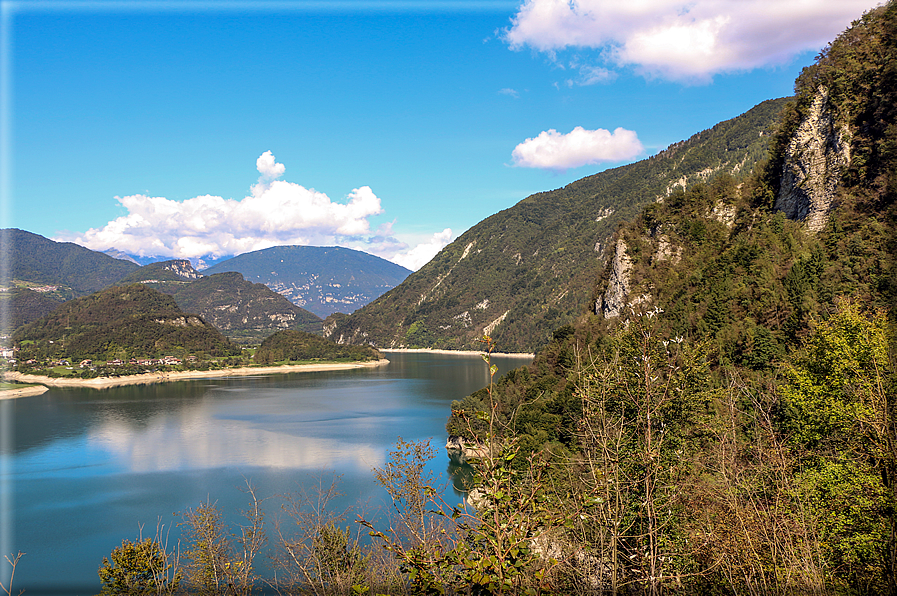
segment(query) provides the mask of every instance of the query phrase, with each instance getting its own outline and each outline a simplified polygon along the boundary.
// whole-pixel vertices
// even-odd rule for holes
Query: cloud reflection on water
[[[182,409],[175,415],[168,413],[154,416],[138,429],[118,416],[108,416],[88,432],[88,442],[92,447],[109,452],[130,472],[151,472],[250,466],[289,469],[312,469],[353,467],[365,470],[383,464],[383,452],[370,444],[302,435],[259,428],[254,422],[235,419],[217,419],[210,407],[201,404]],[[313,428],[315,421],[307,421]],[[288,427],[295,432],[295,424]]]

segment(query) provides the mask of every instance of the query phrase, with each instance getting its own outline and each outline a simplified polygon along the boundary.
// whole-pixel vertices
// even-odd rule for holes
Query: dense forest
[[[61,301],[46,293],[33,291],[27,288],[14,288],[0,294],[0,307],[6,308],[9,317],[8,324],[10,329],[16,329],[25,324],[48,314],[60,305]]]
[[[12,339],[20,349],[19,360],[67,357],[76,361],[87,359],[105,360],[155,357],[201,353],[219,357],[241,355],[241,349],[196,315],[187,314],[179,309],[173,298],[140,284],[113,287],[63,304],[46,316],[19,329]]]
[[[261,343],[254,356],[255,364],[270,364],[301,361],[323,360],[332,361],[365,361],[378,360],[382,358],[381,354],[370,346],[340,345],[314,334],[295,330],[284,330],[276,332]]]

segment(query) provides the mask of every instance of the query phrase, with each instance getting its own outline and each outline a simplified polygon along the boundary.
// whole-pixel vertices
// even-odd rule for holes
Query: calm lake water
[[[387,502],[386,493],[376,485],[371,469],[384,463],[398,436],[411,441],[431,440],[437,455],[430,466],[449,486],[445,493],[450,504],[461,500],[450,486],[444,427],[452,402],[488,384],[486,365],[477,355],[389,354],[390,365],[376,369],[204,380],[106,389],[53,389],[40,396],[1,401],[4,449],[0,480],[5,510],[2,515],[4,552],[25,552],[15,573],[14,592],[25,589],[27,594],[97,594],[101,588],[96,572],[103,558],[125,539],[135,540],[142,525],[144,537],[153,536],[158,522],[173,527],[172,543],[177,536],[178,514],[211,498],[233,523],[249,501],[240,489],[250,480],[260,497],[270,497],[264,507],[268,521],[278,517],[281,501],[276,497],[340,475],[341,506],[361,506],[372,515]],[[494,357],[500,374],[530,361],[517,358]],[[6,586],[9,569],[5,564],[0,580]]]

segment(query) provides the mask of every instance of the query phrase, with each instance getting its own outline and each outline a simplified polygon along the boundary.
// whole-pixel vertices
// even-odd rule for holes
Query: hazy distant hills
[[[1,231],[0,240],[9,258],[9,274],[3,284],[9,291],[0,292],[0,300],[7,302],[8,328],[12,330],[48,314],[65,301],[84,296],[113,285],[142,284],[173,296],[182,309],[196,313],[230,337],[243,342],[257,343],[277,330],[289,329],[321,334],[322,322],[320,317],[302,308],[263,284],[246,281],[239,272],[221,276],[212,271],[203,276],[186,259],[153,262],[143,266],[70,243],[57,242],[26,231],[11,229]],[[398,283],[388,272],[397,269],[402,280],[408,274],[407,270],[372,256],[346,249],[310,249],[316,254],[330,256],[319,258],[310,285],[320,278],[330,285],[325,288],[305,288],[306,293],[345,307],[352,300],[368,300]],[[287,255],[305,251],[288,250],[307,247],[285,247]],[[327,266],[336,267],[332,275],[328,273]],[[254,262],[251,253],[247,259],[250,264]],[[270,272],[277,269],[266,264]],[[357,273],[351,268],[358,265]]]
[[[230,271],[240,272],[248,281],[262,283],[299,306],[321,317],[325,317],[335,312],[350,313],[370,302],[402,282],[412,272],[405,268],[381,258],[359,251],[338,247],[280,246],[243,254],[218,264],[203,271],[206,275]]]
[[[129,261],[134,263],[138,265],[142,264],[135,258],[122,251],[112,248],[102,251],[102,253],[117,259]]]
[[[166,262],[171,260],[170,256],[151,255],[147,256],[127,253],[123,251],[113,248],[103,251],[103,253],[116,258],[132,262],[140,266],[145,266],[161,262]],[[232,258],[234,255],[226,255],[218,257],[210,255],[190,259],[191,265],[199,270],[203,270],[222,261]]]
[[[4,294],[0,299],[9,301],[15,314],[9,321],[15,327],[44,315],[52,304],[87,295],[115,284],[143,283],[176,297],[179,302],[188,300],[190,308],[229,333],[243,334],[288,329],[321,332],[322,317],[335,312],[352,312],[399,284],[411,273],[405,268],[370,254],[338,247],[283,246],[244,254],[222,262],[200,273],[186,260],[155,261],[141,266],[119,251],[96,252],[72,243],[57,242],[16,228],[0,232],[0,250],[6,251],[10,265],[6,279],[0,281],[3,287],[31,288],[43,294],[43,299],[19,292]],[[230,276],[212,282],[204,281],[190,292],[181,293],[188,285],[222,272],[237,272],[247,279]],[[211,293],[205,302],[199,298],[199,288],[209,288]]]
[[[768,100],[740,116],[714,126],[647,159],[590,176],[556,190],[535,194],[472,227],[396,288],[350,316],[334,315],[325,322],[325,336],[344,343],[371,343],[377,347],[429,347],[459,349],[476,349],[475,339],[486,333],[494,336],[502,350],[531,351],[547,342],[556,328],[579,317],[594,300],[595,287],[612,252],[612,236],[620,223],[634,218],[645,205],[662,201],[676,191],[723,174],[745,175],[766,155],[770,134],[786,99]]]

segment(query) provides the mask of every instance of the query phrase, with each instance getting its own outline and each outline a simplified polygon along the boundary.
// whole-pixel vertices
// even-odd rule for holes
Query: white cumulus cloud
[[[412,249],[391,259],[392,261],[409,269],[415,271],[431,260],[436,254],[451,242],[452,238],[452,231],[449,227],[440,232],[436,233],[427,241],[419,244]]]
[[[716,73],[751,69],[783,63],[802,51],[818,51],[862,14],[880,3],[876,0],[662,0],[631,0],[627,2],[613,2],[606,0],[527,0],[520,7],[504,37],[513,50],[528,47],[556,56],[556,52],[569,48],[590,48],[599,50],[600,60],[616,66],[630,66],[647,76],[694,82],[707,82]]]
[[[285,171],[285,165],[277,163],[271,151],[267,151],[258,158],[256,163],[257,168],[261,175],[259,181],[260,183],[272,181],[282,176]]]
[[[372,231],[369,218],[384,212],[380,200],[368,185],[353,189],[342,202],[332,200],[325,194],[295,183],[278,180],[285,172],[285,166],[277,162],[268,150],[259,157],[256,164],[260,175],[257,183],[251,186],[250,195],[238,200],[206,195],[179,201],[139,194],[116,198],[128,213],[100,227],[62,239],[75,242],[92,249],[101,251],[113,248],[135,255],[191,259],[234,255],[279,245],[344,245],[398,261],[402,259],[418,259],[432,249],[432,241],[426,242],[424,247],[411,247],[392,236],[391,223]]]
[[[563,134],[553,129],[541,132],[537,137],[527,139],[512,151],[514,166],[555,170],[564,170],[590,164],[622,161],[631,159],[643,152],[644,148],[634,131],[618,128],[611,132],[604,129],[588,130],[578,126],[569,133]]]

